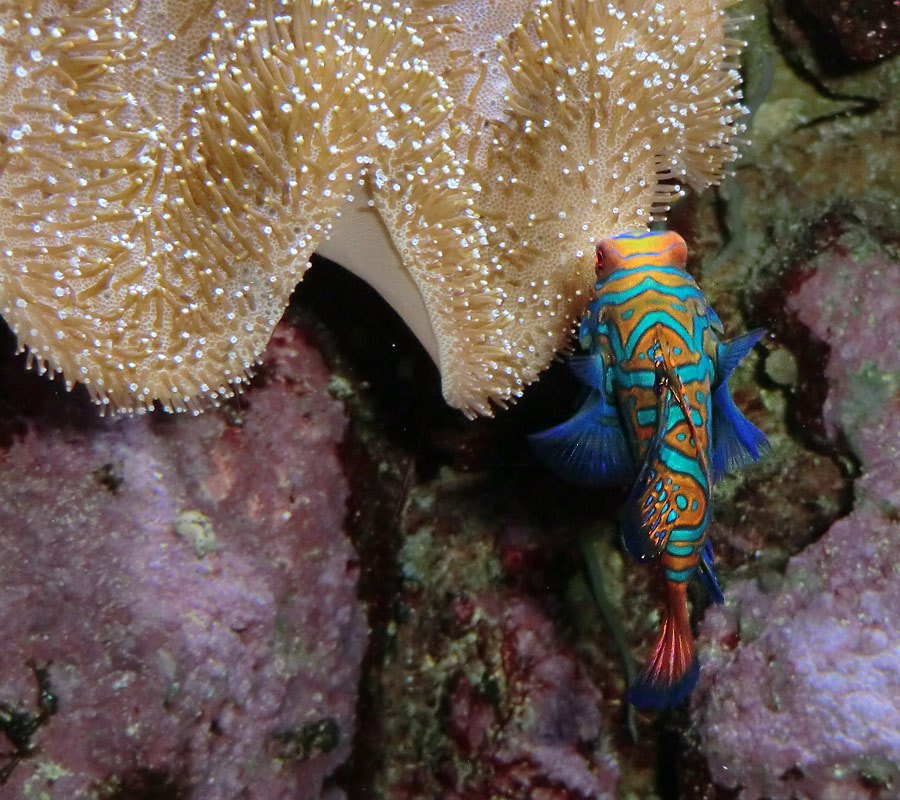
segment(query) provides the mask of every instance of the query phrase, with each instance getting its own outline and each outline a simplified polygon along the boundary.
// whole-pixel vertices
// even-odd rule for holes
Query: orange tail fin
[[[686,584],[669,582],[667,607],[661,634],[651,658],[643,673],[629,688],[626,697],[627,701],[638,707],[668,708],[676,705],[688,696],[693,689],[699,676],[699,666],[695,655],[686,602]]]

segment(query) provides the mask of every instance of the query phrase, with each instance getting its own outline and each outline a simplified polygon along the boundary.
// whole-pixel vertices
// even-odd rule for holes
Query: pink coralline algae
[[[483,797],[603,798],[615,796],[619,779],[617,764],[605,744],[606,734],[598,707],[602,698],[571,654],[556,645],[553,623],[534,601],[523,597],[507,598],[504,609],[491,608],[497,598],[482,597],[478,604],[481,613],[489,617],[492,611],[498,614],[503,639],[500,649],[507,693],[503,711],[499,711],[460,674],[450,697],[450,737],[458,748],[459,760],[468,759],[479,764],[477,780],[460,780],[444,795],[449,800],[466,800]]]
[[[356,593],[356,556],[343,530],[347,487],[336,455],[345,425],[343,409],[326,391],[329,375],[317,354],[297,330],[283,325],[272,338],[261,382],[228,414],[214,411],[199,418],[148,416],[118,420],[89,419],[83,428],[58,415],[31,418],[0,459],[0,602],[3,612],[3,645],[0,649],[0,703],[27,721],[39,714],[33,667],[45,670],[56,708],[16,749],[0,735],[0,753],[20,752],[0,795],[13,798],[143,798],[335,800],[344,794],[327,786],[327,777],[350,755],[358,679],[368,630]]]
[[[374,796],[402,800],[609,800],[623,792],[622,766],[615,750],[614,725],[603,713],[610,700],[597,678],[619,666],[613,665],[597,671],[586,664],[565,627],[566,612],[548,587],[561,568],[562,542],[548,540],[542,528],[524,520],[500,522],[491,511],[498,500],[464,494],[474,472],[452,478],[446,473],[438,483],[414,493],[402,527],[407,531],[399,554],[404,577],[401,599],[406,610],[390,649],[398,655],[385,661],[383,681],[386,704],[380,750],[387,767],[370,786]]]
[[[856,482],[853,512],[835,523],[821,539],[790,560],[780,587],[767,591],[747,580],[727,587],[728,605],[709,611],[702,625],[703,677],[693,707],[713,779],[726,787],[740,787],[743,800],[803,798],[855,800],[897,797],[900,789],[900,578],[897,553],[900,540],[900,347],[900,265],[875,255],[857,260],[845,254],[820,257],[813,273],[786,305],[817,338],[831,346],[827,372],[829,391],[822,410],[825,430],[833,437],[842,434],[859,459],[862,473]]]

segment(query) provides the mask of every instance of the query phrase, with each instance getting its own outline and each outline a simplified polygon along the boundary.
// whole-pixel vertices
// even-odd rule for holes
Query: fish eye
[[[604,239],[597,244],[594,260],[595,266],[595,272],[598,283],[606,280],[612,272],[616,271],[619,261],[617,255],[610,239]]]
[[[597,245],[594,258],[595,268],[595,273],[598,280],[600,280],[602,276],[604,264],[604,254],[602,248],[602,242]]]

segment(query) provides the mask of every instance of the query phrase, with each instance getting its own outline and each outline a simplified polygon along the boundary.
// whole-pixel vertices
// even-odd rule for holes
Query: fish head
[[[598,284],[602,282],[617,270],[628,270],[632,265],[645,267],[651,265],[684,269],[687,258],[687,247],[682,237],[673,231],[632,231],[601,240],[596,247],[595,256],[595,268]]]

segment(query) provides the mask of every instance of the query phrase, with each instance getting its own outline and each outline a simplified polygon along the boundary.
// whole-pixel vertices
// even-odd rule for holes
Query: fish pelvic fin
[[[627,499],[621,526],[623,542],[628,554],[640,561],[657,557],[665,548],[674,528],[679,524],[683,511],[676,510],[670,484],[679,482],[670,477],[670,470],[661,455],[673,403],[677,404],[694,442],[699,443],[703,441],[693,421],[682,383],[674,369],[668,365],[663,352],[657,356],[654,392],[657,398],[657,427],[650,441],[640,470]],[[707,488],[710,483],[710,465],[704,448],[698,445],[695,450],[697,461],[706,479]],[[698,491],[709,491],[698,485]]]
[[[667,509],[660,498],[663,485],[660,455],[664,433],[668,420],[671,396],[664,375],[657,373],[657,428],[650,442],[641,468],[625,502],[625,511],[621,525],[623,543],[626,550],[633,558],[640,561],[657,557],[665,546],[673,526],[666,518]]]
[[[724,604],[724,595],[720,586],[715,572],[714,565],[713,552],[711,543],[708,538],[704,544],[698,566],[697,574],[711,601],[717,604]]]
[[[628,689],[625,700],[640,708],[650,707],[660,709],[674,707],[684,700],[693,690],[699,677],[699,667],[694,648],[686,602],[686,584],[670,582],[669,587],[666,614],[663,621],[661,634],[650,659],[644,670]]]

